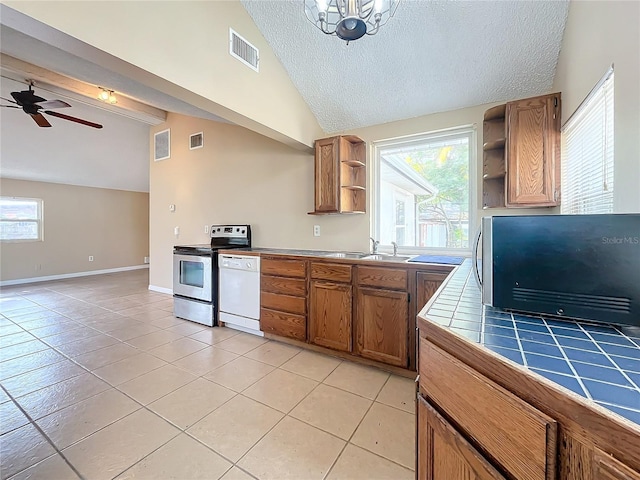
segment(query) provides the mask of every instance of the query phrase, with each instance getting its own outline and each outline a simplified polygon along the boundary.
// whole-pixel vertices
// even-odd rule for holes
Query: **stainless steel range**
[[[249,225],[212,225],[211,230],[211,244],[174,246],[173,269],[174,316],[210,326],[217,325],[218,295],[218,251],[224,249],[246,248],[251,246],[251,229]]]

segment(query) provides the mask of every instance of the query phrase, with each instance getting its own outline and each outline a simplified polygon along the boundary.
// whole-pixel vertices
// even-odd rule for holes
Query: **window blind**
[[[562,189],[561,214],[596,214],[613,212],[614,170],[614,74],[611,68],[563,127],[561,132],[562,154]]]

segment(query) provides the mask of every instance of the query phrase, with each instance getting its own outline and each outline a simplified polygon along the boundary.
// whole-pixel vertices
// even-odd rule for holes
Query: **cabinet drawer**
[[[306,316],[291,314],[270,310],[265,308],[261,308],[260,321],[260,329],[264,332],[304,341],[306,338]]]
[[[351,283],[352,269],[352,265],[323,263],[311,263],[311,279],[316,280],[326,280],[347,283]]]
[[[304,315],[306,314],[306,297],[298,297],[294,296],[277,294],[263,291],[261,294],[261,307],[297,314]]]
[[[307,291],[306,286],[306,280],[304,279],[281,277],[266,275],[261,275],[261,291],[287,295],[300,296],[306,296]]]
[[[498,464],[515,478],[523,480],[542,480],[555,478],[555,471],[557,425],[554,420],[429,342],[424,338],[420,338],[420,389],[453,420],[458,427]]]
[[[357,269],[357,281],[358,285],[363,286],[379,287],[392,289],[403,290],[407,290],[407,271],[403,269],[398,269],[379,267],[371,267],[359,266]]]
[[[306,263],[304,260],[292,259],[283,259],[268,257],[261,257],[261,273],[263,274],[287,277],[306,278]]]

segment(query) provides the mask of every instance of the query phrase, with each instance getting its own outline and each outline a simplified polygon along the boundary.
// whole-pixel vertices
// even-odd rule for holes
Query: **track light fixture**
[[[115,104],[117,103],[117,99],[115,95],[113,90],[106,89],[102,87],[99,87],[100,91],[100,92],[97,98],[102,101],[106,103]]]

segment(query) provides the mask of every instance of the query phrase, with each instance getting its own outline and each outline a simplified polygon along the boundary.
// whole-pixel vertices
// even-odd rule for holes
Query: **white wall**
[[[561,91],[563,99],[563,123],[568,119],[607,70],[613,63],[615,73],[614,96],[614,127],[615,131],[614,162],[614,212],[640,212],[640,1],[572,1],[570,7],[554,83],[554,90]]]

